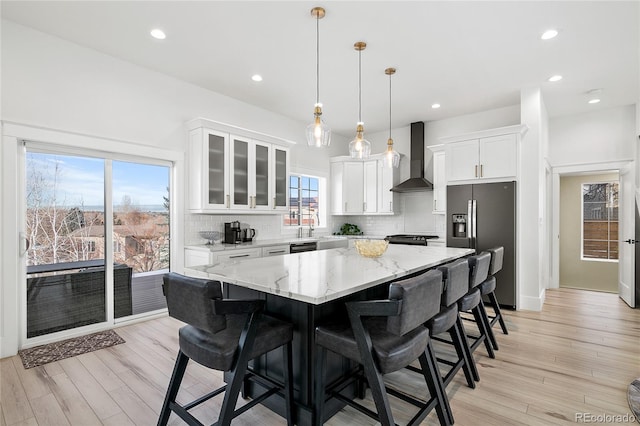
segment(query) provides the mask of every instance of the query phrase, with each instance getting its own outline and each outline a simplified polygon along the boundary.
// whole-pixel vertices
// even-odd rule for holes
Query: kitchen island
[[[473,253],[473,249],[420,246],[390,245],[384,254],[377,258],[367,258],[360,256],[354,248],[346,248],[307,252],[273,257],[249,259],[185,268],[185,274],[190,276],[218,280],[224,283],[225,297],[264,299],[266,303],[266,312],[294,324],[294,399],[296,404],[297,424],[304,425],[311,424],[312,414],[313,388],[317,371],[314,372],[315,326],[327,321],[348,321],[344,301],[380,299],[387,298],[389,282],[421,273],[427,270]],[[282,379],[281,352],[275,351],[254,362],[254,368],[278,380]],[[327,379],[328,383],[347,374],[353,367],[352,362],[330,353],[327,357]],[[275,395],[262,403],[280,414],[284,413],[283,399]],[[343,406],[339,401],[333,400],[325,405],[325,420],[336,413]],[[247,389],[248,396],[254,394],[253,389]],[[350,389],[353,395],[356,389]]]

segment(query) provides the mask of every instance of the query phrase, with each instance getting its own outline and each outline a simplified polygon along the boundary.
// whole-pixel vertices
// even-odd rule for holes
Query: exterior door
[[[619,222],[619,281],[618,283],[619,295],[630,307],[635,307],[635,206],[636,202],[635,191],[635,170],[633,165],[629,165],[620,171]]]

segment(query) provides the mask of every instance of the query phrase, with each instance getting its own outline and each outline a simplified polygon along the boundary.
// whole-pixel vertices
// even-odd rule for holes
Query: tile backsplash
[[[356,224],[365,234],[370,235],[382,236],[401,233],[426,233],[444,236],[446,232],[444,215],[432,215],[433,192],[428,191],[415,193],[399,194],[396,199],[395,215],[328,216],[328,227],[315,229],[314,235],[318,236],[335,233],[345,223]],[[256,239],[270,239],[295,236],[297,232],[297,227],[288,228],[283,226],[282,215],[249,215],[235,214],[225,215],[195,214],[185,213],[185,245],[203,244],[207,241],[199,236],[199,231],[218,231],[223,233],[225,222],[240,221],[242,227],[250,227],[256,229]]]

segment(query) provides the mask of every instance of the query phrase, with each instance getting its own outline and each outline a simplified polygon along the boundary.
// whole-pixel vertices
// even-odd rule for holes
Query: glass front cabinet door
[[[232,210],[248,213],[274,213],[287,210],[288,202],[289,148],[269,140],[254,139],[249,130],[240,135],[229,132],[223,124],[203,119],[196,119],[189,123],[193,126],[189,132],[190,142],[188,156],[189,161],[188,174],[189,210],[194,213],[223,213]],[[204,122],[221,127],[210,128],[206,126],[198,126]]]
[[[274,145],[272,151],[273,159],[272,163],[274,169],[272,187],[272,209],[276,211],[288,211],[288,195],[289,157],[289,150],[290,149]]]

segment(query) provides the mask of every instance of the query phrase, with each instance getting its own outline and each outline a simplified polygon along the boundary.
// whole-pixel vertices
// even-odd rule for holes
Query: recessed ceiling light
[[[262,76],[258,74],[256,74],[252,76],[251,79],[256,82],[259,82],[263,80]]]
[[[601,100],[598,98],[593,98],[588,101],[589,104],[595,104],[600,102]]]
[[[548,40],[553,38],[557,36],[558,35],[558,31],[554,29],[549,29],[542,34],[541,37],[542,40]]]
[[[438,103],[433,103],[431,107],[434,109],[437,109],[441,107],[442,106]]]
[[[556,82],[562,80],[563,77],[560,75],[553,75],[555,76],[551,76],[548,80],[550,82]]]
[[[166,38],[166,34],[160,29],[152,29],[150,33],[152,37],[157,38],[155,39],[163,40]]]

